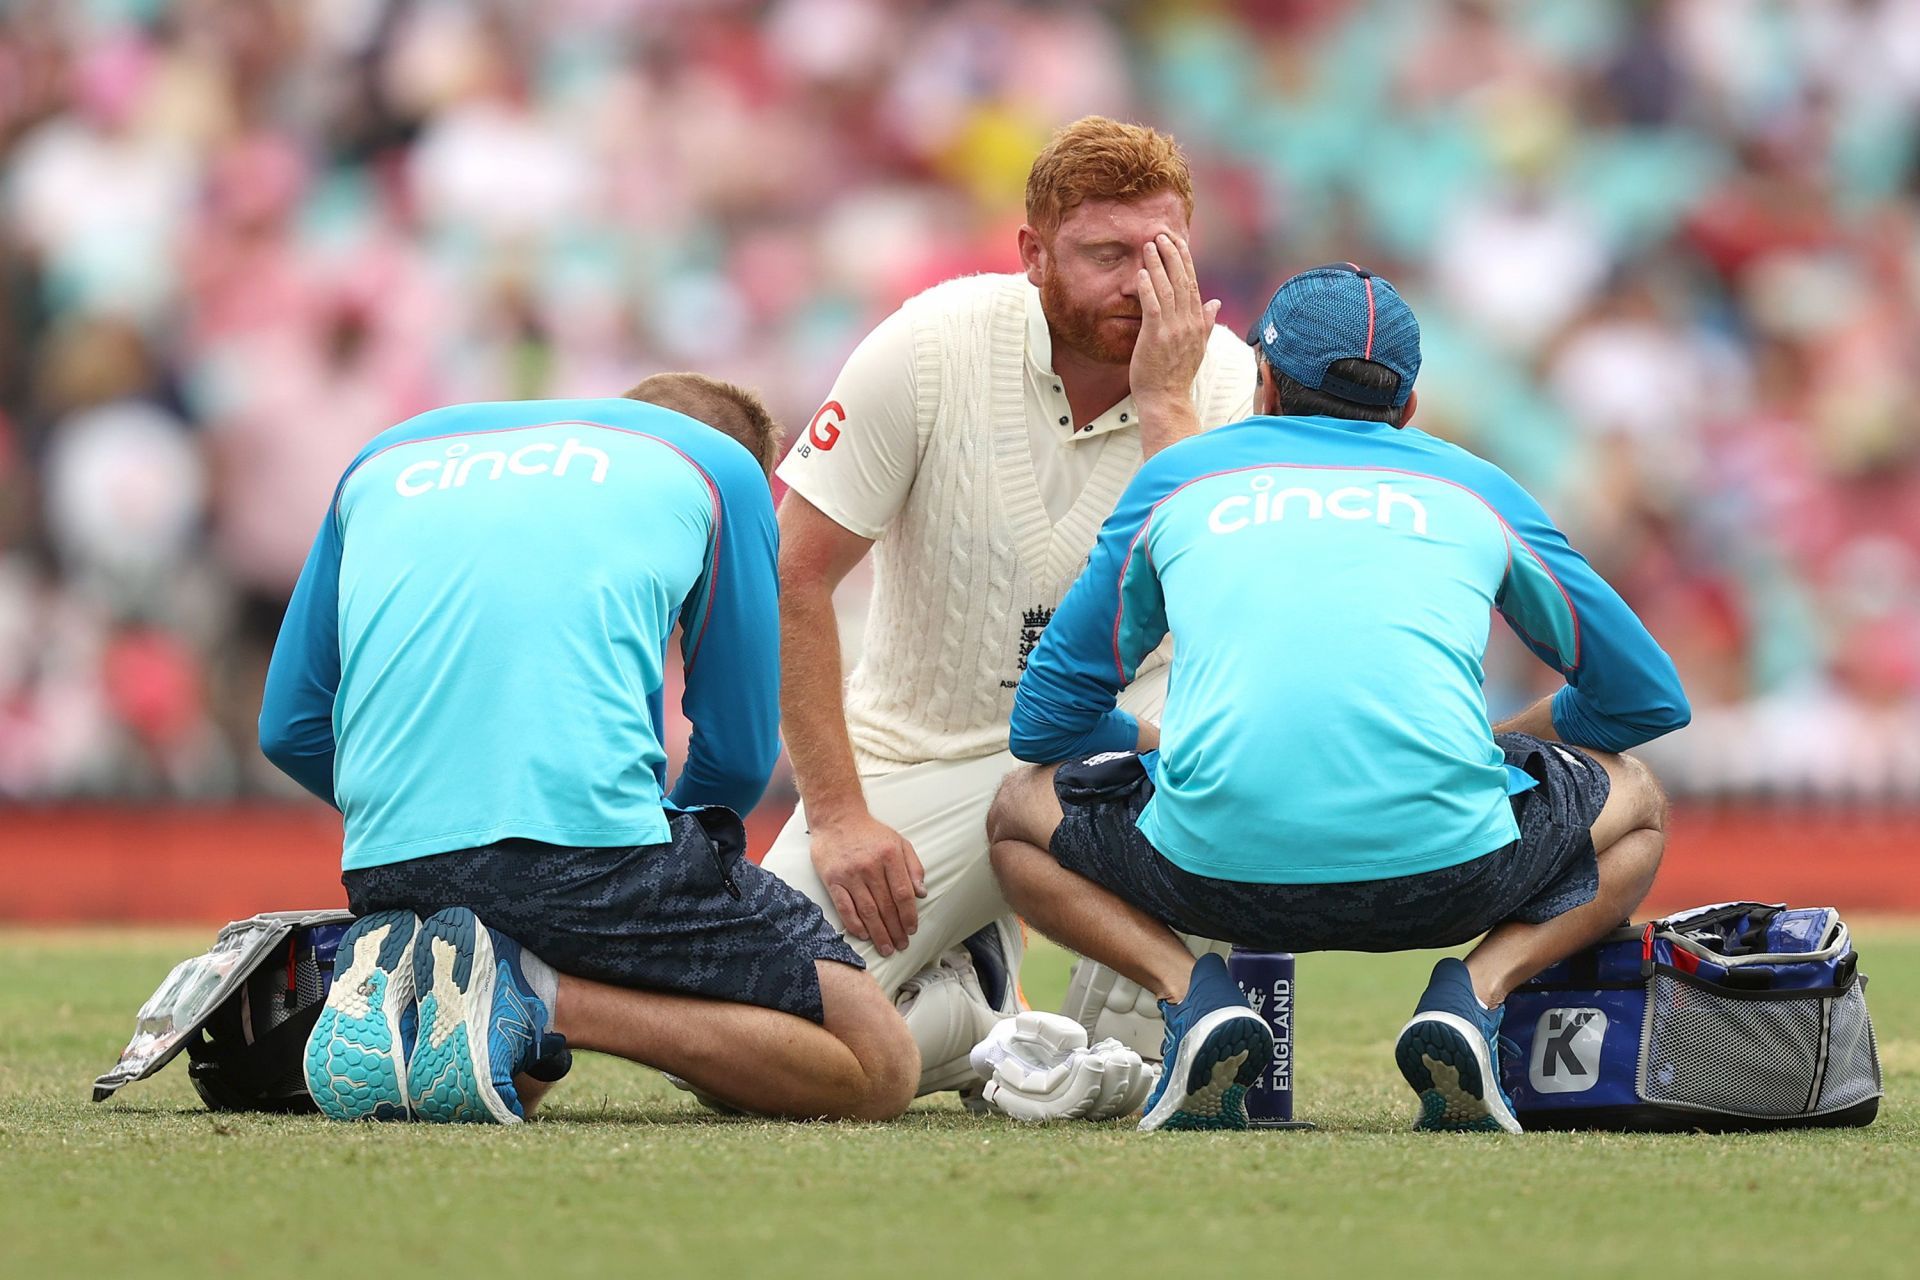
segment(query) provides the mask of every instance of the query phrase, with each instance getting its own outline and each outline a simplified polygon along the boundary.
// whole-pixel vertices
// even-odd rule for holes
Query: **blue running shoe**
[[[1026,942],[1024,926],[1017,916],[1009,914],[1000,918],[965,938],[961,944],[969,955],[989,1006],[1002,1016],[1012,1016],[1028,1007],[1019,983]]]
[[[1143,1133],[1163,1129],[1247,1129],[1246,1091],[1271,1064],[1275,1043],[1269,1024],[1254,1012],[1218,954],[1207,954],[1195,962],[1186,999],[1177,1003],[1160,1002],[1166,1028],[1163,1050],[1164,1068],[1138,1127]]]
[[[539,1062],[557,1057],[564,1049],[564,1038],[544,1030],[549,1012],[523,976],[520,945],[483,925],[470,909],[450,908],[433,915],[420,928],[412,960],[419,991],[419,1037],[409,1066],[408,1087],[417,1117],[432,1122],[519,1123],[525,1114],[513,1082],[514,1075]]]
[[[304,1051],[304,1071],[309,1092],[322,1114],[337,1120],[403,1120],[409,1118],[408,1063],[416,1035],[417,1019],[412,951],[420,920],[408,911],[384,911],[356,920],[342,937],[337,951],[334,979]]]
[[[1421,1112],[1415,1127],[1431,1131],[1522,1132],[1510,1100],[1500,1083],[1498,1041],[1504,1009],[1487,1010],[1477,999],[1466,967],[1460,959],[1446,958],[1437,963],[1413,1017],[1401,1031],[1394,1051],[1400,1072],[1421,1098]]]

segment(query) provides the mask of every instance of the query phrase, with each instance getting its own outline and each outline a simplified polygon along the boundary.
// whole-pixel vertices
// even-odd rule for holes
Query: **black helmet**
[[[330,931],[336,944],[341,927],[296,928],[285,942],[268,954],[232,995],[225,999],[187,1045],[189,1076],[208,1108],[217,1111],[313,1112],[317,1109],[307,1091],[303,1063],[305,1043],[321,1012],[332,972],[333,946],[325,945],[326,970],[323,974],[312,935]]]
[[[225,926],[210,952],[179,964],[140,1010],[136,1033],[115,1068],[95,1081],[94,1099],[103,1100],[129,1081],[150,1076],[185,1047],[192,1084],[209,1108],[218,1111],[312,1112],[316,1109],[306,1089],[303,1060],[306,1040],[318,1018],[332,978],[335,951],[353,916],[335,910],[267,913]]]

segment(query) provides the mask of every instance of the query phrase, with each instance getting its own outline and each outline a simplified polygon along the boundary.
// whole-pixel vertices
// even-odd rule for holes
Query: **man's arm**
[[[1622,752],[1688,724],[1691,711],[1672,661],[1614,589],[1571,546],[1536,501],[1512,480],[1490,467],[1495,477],[1479,487],[1506,524],[1510,548],[1510,566],[1496,604],[1507,623],[1538,657],[1562,673],[1568,683],[1560,691],[1499,726],[1500,731],[1520,731],[1607,751]]]
[[[301,572],[279,632],[266,677],[258,726],[259,744],[267,759],[317,797],[338,808],[333,786],[335,748],[332,715],[341,672],[338,632],[338,584],[342,543],[334,508],[331,504]]]
[[[839,525],[797,492],[789,492],[780,508],[782,608],[780,624],[786,671],[782,699],[783,730],[812,828],[831,827],[846,817],[865,813],[866,805],[855,765],[845,718],[842,657],[832,593],[873,544]]]
[[[771,498],[764,474],[745,451],[730,444],[705,451],[699,461],[716,487],[715,534],[706,571],[682,608],[681,622],[685,680],[681,706],[692,727],[686,761],[667,801],[680,809],[709,804],[723,805],[744,816],[760,801],[779,751],[779,603],[776,571],[777,535]]]
[[[924,872],[911,843],[868,811],[846,725],[842,664],[832,593],[896,516],[910,490],[919,464],[918,397],[911,318],[899,311],[876,328],[850,356],[825,403],[778,471],[791,487],[780,508],[781,633],[784,647],[783,726],[808,824],[810,856],[848,933],[873,943],[883,956],[905,946],[918,924],[915,898],[925,896]]]
[[[1549,695],[1538,700],[1511,717],[1493,726],[1495,734],[1522,733],[1550,741],[1561,740],[1553,722],[1552,714],[1553,696]]]
[[[1185,242],[1163,234],[1145,246],[1137,287],[1143,318],[1130,363],[1129,386],[1139,413],[1142,459],[1150,458],[1171,443],[1200,433],[1202,427],[1192,399],[1194,382],[1203,364],[1221,302],[1202,301],[1190,251]]]
[[[918,924],[916,898],[926,896],[924,870],[909,840],[870,814],[855,764],[846,722],[841,652],[832,591],[873,544],[835,523],[797,492],[790,491],[781,506],[782,629],[787,675],[782,702],[784,732],[808,823],[810,856],[847,930],[860,940],[872,940],[883,956],[905,946]]]
[[[1136,475],[1103,528],[1087,565],[1048,624],[1019,683],[1011,719],[1011,750],[1018,758],[1036,763],[1052,763],[1107,751],[1150,750],[1159,746],[1158,731],[1116,707],[1117,695],[1167,633],[1165,604],[1148,545],[1154,504],[1171,489],[1169,468],[1149,465]]]

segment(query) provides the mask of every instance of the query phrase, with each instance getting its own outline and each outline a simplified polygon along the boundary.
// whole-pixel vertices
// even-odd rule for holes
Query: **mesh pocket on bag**
[[[299,957],[295,967],[296,995],[296,1008],[302,1008],[324,998],[326,992],[322,973],[312,951],[309,947]]]
[[[1862,979],[1853,984],[1842,996],[1831,1002],[1828,1058],[1817,1109],[1821,1111],[1840,1109],[1880,1095],[1882,1082],[1874,1035],[1863,990],[1866,981]]]
[[[1662,974],[1654,977],[1642,1052],[1640,1092],[1645,1101],[1754,1116],[1805,1115],[1819,1065],[1824,999],[1740,1000]]]

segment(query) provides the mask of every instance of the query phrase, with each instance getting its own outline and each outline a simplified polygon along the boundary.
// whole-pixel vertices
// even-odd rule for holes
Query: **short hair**
[[[1034,161],[1026,185],[1026,219],[1043,236],[1052,236],[1068,212],[1088,199],[1134,200],[1168,190],[1179,196],[1189,219],[1193,209],[1193,185],[1188,163],[1173,138],[1152,128],[1089,115],[1059,129]]]
[[[713,427],[745,447],[769,476],[778,460],[782,432],[759,396],[741,386],[695,372],[666,372],[650,376],[625,393],[624,398],[650,403],[681,413]]]
[[[1348,400],[1328,392],[1308,387],[1278,370],[1262,353],[1260,358],[1274,382],[1282,412],[1288,416],[1319,416],[1400,425],[1407,412],[1404,406],[1366,404]],[[1327,373],[1363,389],[1396,392],[1400,381],[1399,375],[1380,362],[1345,357],[1328,366]]]

